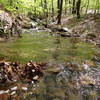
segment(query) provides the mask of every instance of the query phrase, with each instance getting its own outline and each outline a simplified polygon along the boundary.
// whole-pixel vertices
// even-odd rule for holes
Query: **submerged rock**
[[[0,92],[0,96],[2,94],[6,94],[10,92],[10,90],[4,90],[6,91],[2,90]]]
[[[65,32],[72,33],[71,30],[65,27],[64,26],[61,30]]]
[[[69,33],[55,33],[59,36],[64,37],[71,37],[71,34]]]
[[[77,89],[81,89],[85,90],[83,89],[93,87],[96,89],[99,89],[100,87],[100,72],[99,68],[89,66],[87,63],[83,63],[82,65],[72,64],[68,63],[70,64],[65,64],[66,66],[63,70],[58,73],[56,78],[58,83],[59,83],[63,85],[68,85],[70,88],[73,87]],[[79,67],[81,67],[81,71],[80,69]]]
[[[35,81],[35,82],[39,80],[39,78],[43,76],[43,71],[45,68],[46,67],[43,67],[47,65],[43,63],[38,63],[40,64],[36,63],[32,62],[33,61],[28,62],[25,66],[20,64],[16,62],[10,63],[12,62],[7,62],[4,61],[0,62],[0,83],[17,82],[16,81],[24,79],[23,80],[25,79],[27,82]],[[11,90],[16,90],[17,88],[18,87],[15,87],[11,88]]]
[[[11,90],[17,90],[17,86],[14,86],[16,87],[11,88]]]
[[[1,38],[0,36],[0,42],[5,42],[5,38]]]
[[[85,75],[81,75],[80,78],[81,85],[84,85],[82,86],[87,85],[91,85],[89,84],[94,85],[95,85],[95,81],[92,77],[87,75],[86,73]]]
[[[61,67],[60,66],[56,64],[51,64],[53,63],[49,64],[51,63],[48,64],[47,72],[54,74],[56,74],[60,72],[61,71]]]
[[[22,87],[22,90],[27,91],[29,89],[26,87]]]
[[[11,96],[12,95],[16,94],[16,91],[12,91],[14,92],[11,92]]]

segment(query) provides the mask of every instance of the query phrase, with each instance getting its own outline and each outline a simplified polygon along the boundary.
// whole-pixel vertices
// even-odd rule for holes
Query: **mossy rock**
[[[6,33],[5,33],[3,28],[0,28],[0,37],[1,37],[8,36],[6,35],[10,32]]]
[[[89,34],[88,33],[86,37],[89,38],[96,38],[96,35],[92,33]]]
[[[1,27],[0,29],[0,36],[4,35],[5,34],[3,29]]]
[[[27,28],[28,29],[32,28],[32,24],[30,23],[24,23],[23,28]]]

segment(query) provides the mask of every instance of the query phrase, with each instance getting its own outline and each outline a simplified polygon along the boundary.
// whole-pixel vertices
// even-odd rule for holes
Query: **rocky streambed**
[[[0,63],[0,86],[3,86],[1,87],[0,88],[0,98],[9,98],[17,100],[19,97],[20,99],[18,100],[28,100],[26,99],[30,100],[33,98],[40,100],[41,98],[46,99],[46,98],[54,100],[56,98],[60,100],[64,99],[65,98],[71,98],[72,94],[75,98],[79,98],[76,100],[80,100],[85,97],[90,98],[90,96],[93,100],[93,98],[98,99],[100,98],[100,65],[97,65],[95,66],[91,64],[84,62],[82,64],[72,63],[57,64],[53,63],[37,63],[30,61],[26,64],[20,64],[13,62],[7,62],[3,61],[1,62]],[[22,94],[23,96],[23,97],[21,96]],[[8,99],[3,99],[6,100]]]

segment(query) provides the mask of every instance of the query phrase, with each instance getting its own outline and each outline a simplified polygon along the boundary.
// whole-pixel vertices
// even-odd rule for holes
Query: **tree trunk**
[[[53,0],[51,0],[52,10],[52,20],[54,23],[54,5]]]
[[[61,24],[61,20],[62,10],[63,4],[63,0],[58,0],[58,14],[57,18],[58,20],[57,24]]]
[[[96,3],[97,8],[96,6],[97,13],[99,13],[99,9],[100,5],[99,0],[97,0]]]
[[[80,12],[81,0],[78,0],[76,4],[76,11],[77,17],[79,20],[80,16]]]
[[[65,0],[65,15],[67,12],[67,5],[66,7],[67,3],[67,0]]]
[[[89,0],[87,2],[86,11],[86,15],[88,10],[89,4]]]
[[[72,10],[72,14],[75,14],[76,12],[75,1],[76,0],[73,0],[73,5]]]
[[[36,7],[34,7],[34,12],[36,18]],[[35,5],[36,4],[36,0],[34,0]]]
[[[45,11],[46,23],[45,27],[49,26],[48,25],[48,11],[47,4],[47,0],[44,0],[44,7]]]
[[[11,6],[13,5],[13,1],[11,0],[9,0],[10,7]]]

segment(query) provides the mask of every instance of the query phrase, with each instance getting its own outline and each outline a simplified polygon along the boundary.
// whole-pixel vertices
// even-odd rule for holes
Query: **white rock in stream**
[[[39,77],[37,74],[34,78],[33,76],[33,80],[37,80]]]
[[[61,28],[66,32],[72,33],[71,30],[65,27]]]
[[[14,91],[10,94],[12,95],[16,94],[16,91]]]
[[[35,22],[29,22],[31,23],[33,28],[37,26],[37,23]]]
[[[2,94],[4,94],[4,90],[1,90],[0,92],[0,96]]]
[[[13,91],[14,90],[17,90],[17,86],[14,87],[10,89]]]
[[[34,81],[31,81],[32,84],[34,84]]]
[[[7,91],[2,90],[1,89],[0,94],[4,94],[9,93],[10,90],[5,90]]]
[[[11,90],[8,90],[4,91],[4,93],[9,93],[10,91]]]
[[[35,71],[33,68],[32,70],[33,74]]]
[[[9,66],[10,64],[10,62],[5,62],[4,61],[5,65]]]
[[[89,67],[87,64],[83,64],[83,66],[85,70],[90,68]]]
[[[29,89],[26,87],[22,87],[22,90],[27,91]]]

